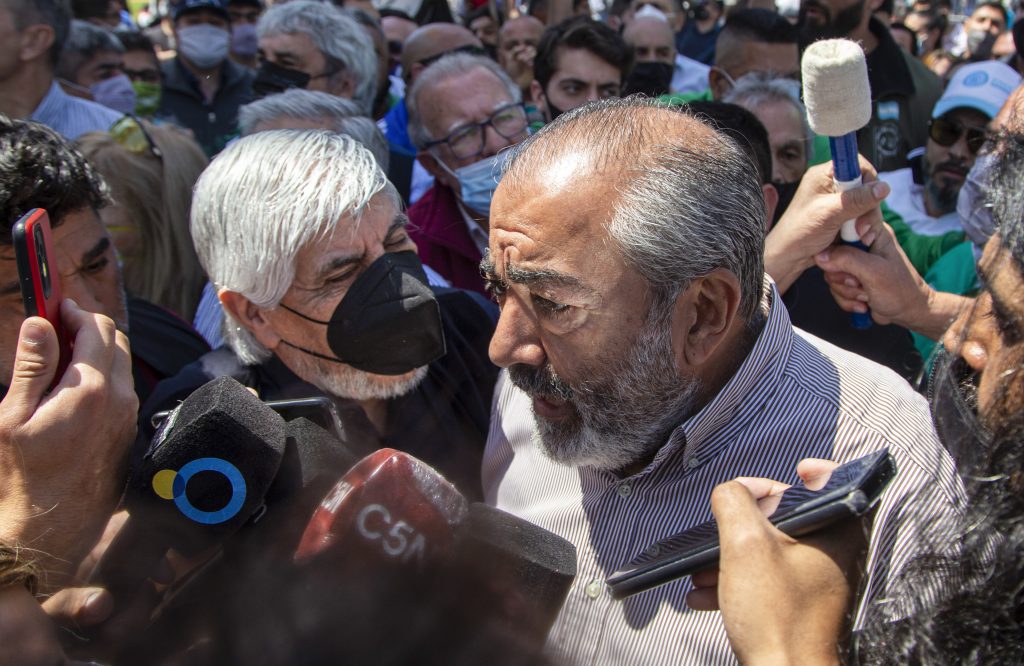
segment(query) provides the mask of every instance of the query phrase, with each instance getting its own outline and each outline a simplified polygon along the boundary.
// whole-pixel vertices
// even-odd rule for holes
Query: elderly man
[[[136,96],[131,80],[124,72],[124,47],[113,32],[84,21],[74,19],[68,41],[61,52],[56,75],[73,94],[91,99],[122,114],[134,113]]]
[[[71,12],[67,0],[0,0],[0,81],[0,112],[12,118],[28,118],[47,125],[72,141],[88,131],[106,131],[122,115],[98,103],[70,96],[63,91],[56,79],[54,71],[58,61],[61,48],[67,41],[71,22]]]
[[[264,400],[327,395],[337,404],[349,445],[364,452],[387,446],[406,451],[436,467],[469,497],[480,496],[479,468],[496,368],[487,360],[486,347],[493,330],[492,305],[479,296],[452,289],[429,288],[396,193],[370,152],[350,137],[327,131],[270,130],[244,137],[213,161],[196,186],[191,230],[202,265],[216,287],[228,319],[224,330],[227,346],[207,355],[159,387],[142,414],[171,406],[213,377],[229,375],[254,388]]]
[[[171,6],[177,55],[162,64],[162,90],[158,114],[170,118],[190,130],[208,155],[217,154],[236,134],[237,110],[251,97],[253,72],[229,60],[230,34],[230,20],[224,0],[176,0]]]
[[[258,94],[266,94],[293,87],[323,92],[354,100],[367,116],[371,114],[376,90],[377,63],[371,38],[355,20],[329,3],[302,1],[276,5],[264,14],[258,25],[259,51],[263,64],[254,85]]]
[[[579,552],[579,574],[547,642],[552,655],[568,663],[731,663],[733,659],[720,618],[685,611],[689,579],[679,580],[621,602],[611,600],[603,579],[657,540],[709,519],[707,500],[714,485],[740,475],[766,476],[795,482],[794,464],[803,457],[830,457],[844,462],[888,446],[901,472],[876,511],[870,548],[866,601],[885,594],[889,575],[900,571],[921,533],[955,524],[962,491],[951,460],[936,440],[925,401],[892,372],[793,329],[776,290],[763,274],[765,201],[750,162],[734,143],[698,120],[646,101],[633,99],[592,104],[563,116],[514,151],[494,200],[489,258],[482,266],[502,311],[489,353],[507,371],[500,380],[483,472],[487,500],[572,540]]]
[[[409,126],[411,138],[420,150],[418,160],[434,178],[435,184],[409,211],[413,237],[424,261],[457,287],[483,292],[478,266],[488,243],[488,221],[491,199],[500,171],[497,152],[527,137],[527,118],[518,87],[502,68],[488,58],[454,53],[445,57],[422,72],[413,84],[406,99],[410,117]]]
[[[956,70],[941,98],[932,111],[928,139],[919,161],[904,169],[880,173],[879,177],[890,185],[892,192],[886,203],[917,233],[935,236],[963,229],[956,210],[959,192],[987,136],[986,127],[1012,92],[1021,82],[1021,77],[1009,66],[999,62],[991,61],[964,65]]]

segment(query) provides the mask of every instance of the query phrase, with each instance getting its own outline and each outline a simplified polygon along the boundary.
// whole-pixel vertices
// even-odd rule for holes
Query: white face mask
[[[134,112],[136,101],[136,92],[132,85],[131,81],[127,76],[122,74],[99,82],[90,87],[90,91],[95,101],[117,111],[127,114]]]
[[[181,28],[177,30],[177,47],[182,56],[192,64],[201,69],[211,69],[222,63],[228,56],[230,41],[230,34],[227,30],[207,24],[201,24]]]

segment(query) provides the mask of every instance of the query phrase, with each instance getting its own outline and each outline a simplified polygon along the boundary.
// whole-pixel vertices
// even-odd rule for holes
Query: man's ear
[[[770,229],[775,216],[775,212],[779,202],[779,195],[778,191],[772,183],[766,183],[762,185],[762,191],[766,206],[765,232],[767,233]]]
[[[731,88],[731,83],[728,78],[722,70],[716,66],[712,66],[708,73],[708,77],[709,87],[711,91],[713,100],[717,101],[721,101]]]
[[[451,173],[440,165],[438,159],[428,151],[421,151],[417,153],[417,159],[424,168],[435,180],[452,189],[458,192],[458,183]]]
[[[550,115],[545,94],[542,86],[537,80],[533,80],[530,85],[530,92],[531,98],[537,107],[545,121],[550,122]]]
[[[351,72],[347,70],[343,70],[338,72],[330,77],[330,94],[347,99],[353,99],[356,87],[354,79]]]
[[[282,340],[264,314],[264,309],[256,305],[243,295],[237,292],[221,289],[218,293],[218,297],[226,313],[238,324],[250,332],[260,344],[270,350],[274,350]]]
[[[735,319],[741,296],[741,290],[738,278],[730,270],[719,268],[704,276],[696,279],[677,299],[673,309],[672,336],[676,367],[686,374],[696,374],[702,370],[707,373],[707,363],[715,357],[728,337]]]
[[[20,32],[20,40],[19,57],[24,62],[31,61],[47,55],[50,49],[54,45],[55,33],[51,26],[43,24],[36,24],[28,26]]]

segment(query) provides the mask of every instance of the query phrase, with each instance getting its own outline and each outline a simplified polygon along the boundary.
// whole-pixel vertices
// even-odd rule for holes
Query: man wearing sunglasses
[[[490,203],[502,170],[498,152],[525,139],[528,133],[528,122],[519,87],[498,64],[486,57],[458,53],[447,55],[421,72],[406,97],[410,137],[419,150],[418,161],[435,178],[435,184],[409,211],[411,234],[419,249],[421,259],[457,287],[483,293],[484,285],[478,266],[488,243]]]
[[[959,192],[986,139],[986,127],[1010,94],[1021,82],[1021,77],[1008,66],[995,60],[964,65],[955,72],[945,92],[933,109],[926,145],[907,168],[880,173],[879,177],[890,185],[892,192],[887,201],[889,207],[899,214],[917,234],[936,236],[963,229],[956,210]]]

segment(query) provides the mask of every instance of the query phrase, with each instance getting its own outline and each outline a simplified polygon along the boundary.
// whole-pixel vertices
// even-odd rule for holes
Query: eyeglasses
[[[152,139],[139,119],[132,115],[126,115],[111,126],[109,133],[116,142],[130,152],[137,154],[142,154],[148,150],[153,156],[162,159],[162,152]]]
[[[159,84],[161,79],[159,69],[149,69],[133,70],[126,68],[122,68],[122,71],[134,82],[142,82]]]
[[[465,53],[471,55],[481,56],[486,55],[486,51],[483,49],[474,45],[468,45],[452,49],[423,59],[417,62],[425,67],[448,55],[458,53]]]
[[[515,139],[525,131],[528,123],[525,108],[522,103],[505,105],[498,109],[485,121],[478,123],[470,123],[455,130],[445,138],[427,143],[424,148],[430,148],[437,145],[446,144],[456,158],[462,160],[477,156],[483,152],[485,144],[485,128],[490,125],[501,137],[510,140]]]
[[[988,137],[988,132],[986,128],[974,126],[966,126],[959,122],[940,117],[932,120],[929,126],[929,137],[939,145],[945,147],[953,146],[966,132],[966,141],[968,149],[973,153],[977,154],[983,146]]]

